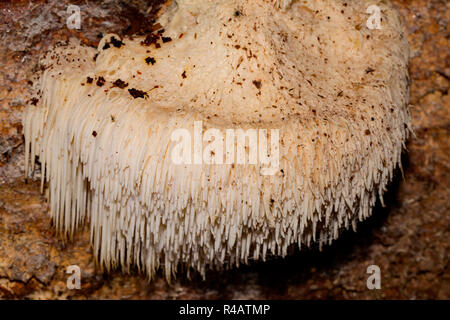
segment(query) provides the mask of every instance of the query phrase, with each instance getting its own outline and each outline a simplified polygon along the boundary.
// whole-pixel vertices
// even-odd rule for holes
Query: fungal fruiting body
[[[39,157],[42,167],[42,182],[47,182],[51,215],[57,228],[69,236],[87,221],[90,225],[92,244],[101,265],[107,268],[136,266],[152,277],[161,266],[169,279],[181,264],[204,275],[207,268],[220,268],[263,259],[269,255],[286,256],[289,247],[331,242],[343,230],[368,217],[378,197],[382,196],[400,160],[410,123],[408,108],[408,44],[403,34],[399,16],[387,0],[379,3],[382,19],[381,29],[369,29],[365,23],[369,17],[365,10],[373,1],[260,1],[181,0],[172,2],[159,17],[152,33],[134,37],[104,36],[96,50],[74,41],[55,48],[42,59],[43,70],[36,88],[39,100],[27,108],[23,119],[26,144],[26,171],[33,170],[35,156]],[[262,175],[262,164],[176,164],[170,153],[178,142],[170,138],[175,129],[183,128],[195,136],[195,123],[201,121],[203,129],[279,129],[279,167],[274,175]]]

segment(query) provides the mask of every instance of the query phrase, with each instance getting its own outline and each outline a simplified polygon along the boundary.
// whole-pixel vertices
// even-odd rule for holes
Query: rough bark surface
[[[159,1],[48,1],[0,3],[0,297],[6,299],[85,299],[231,299],[450,299],[450,277],[448,256],[450,241],[450,168],[449,158],[450,100],[448,94],[450,78],[449,36],[450,4],[445,0],[393,0],[405,19],[412,56],[410,63],[411,85],[411,109],[415,134],[408,142],[403,164],[404,178],[400,172],[390,187],[386,199],[386,207],[377,206],[372,217],[358,226],[358,232],[346,231],[340,239],[320,252],[317,247],[300,251],[285,259],[276,259],[222,272],[209,272],[205,281],[195,276],[190,280],[180,277],[169,285],[161,275],[149,283],[134,270],[129,275],[118,272],[106,275],[96,268],[87,230],[78,234],[73,241],[65,242],[52,228],[45,199],[40,193],[38,181],[25,181],[23,172],[24,154],[21,115],[28,96],[29,78],[37,64],[37,56],[55,42],[74,36],[91,45],[97,45],[100,33],[131,34],[150,25]],[[65,26],[68,4],[77,4],[81,7],[82,21],[80,30],[70,30]],[[82,272],[81,290],[68,290],[66,268],[71,265],[78,265]],[[368,265],[377,264],[381,270],[381,290],[368,290],[366,285]]]

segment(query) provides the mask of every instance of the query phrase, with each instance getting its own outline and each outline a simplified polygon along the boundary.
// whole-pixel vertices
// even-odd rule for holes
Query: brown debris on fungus
[[[117,79],[117,80],[113,82],[113,84],[114,86],[122,89],[128,86],[128,83],[125,82],[120,79]]]
[[[128,90],[128,91],[132,97],[136,99],[137,98],[143,98],[148,97],[148,94],[145,92],[144,91],[133,88],[129,89]]]
[[[148,65],[149,64],[151,63],[153,66],[156,62],[155,58],[151,57],[147,57],[146,59],[145,57],[145,61]]]

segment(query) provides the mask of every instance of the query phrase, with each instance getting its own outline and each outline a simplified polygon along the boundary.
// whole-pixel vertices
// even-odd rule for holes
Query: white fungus
[[[270,255],[285,256],[291,246],[331,243],[344,230],[369,216],[377,198],[381,198],[398,165],[410,125],[408,106],[409,89],[407,67],[409,51],[398,14],[388,1],[376,2],[381,10],[381,29],[368,29],[366,8],[374,1],[319,0],[315,1],[231,0],[174,0],[159,18],[152,34],[121,38],[116,35],[104,36],[96,51],[75,41],[56,47],[42,59],[43,70],[36,85],[36,97],[24,114],[27,172],[34,170],[34,158],[38,157],[42,165],[42,184],[48,186],[51,215],[58,230],[70,236],[86,222],[90,222],[91,238],[99,263],[108,270],[117,266],[127,270],[134,264],[151,278],[160,267],[169,280],[181,265],[205,275],[207,268],[222,268],[265,258]],[[202,121],[204,129],[279,129],[279,169],[275,175],[261,175],[261,164],[174,164],[169,153],[178,142],[170,140],[173,131],[182,127],[193,133],[195,121]]]

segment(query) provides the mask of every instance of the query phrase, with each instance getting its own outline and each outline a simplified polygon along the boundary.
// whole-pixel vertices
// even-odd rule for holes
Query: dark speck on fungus
[[[96,84],[96,85],[100,87],[103,86],[106,81],[105,80],[102,76],[100,76],[97,81]]]
[[[32,105],[36,106],[39,100],[40,99],[38,99],[35,97],[34,96],[31,100],[30,104],[31,102],[31,106]]]
[[[153,66],[156,62],[156,60],[152,57],[147,57],[145,60],[146,63],[149,64],[151,63]]]
[[[261,89],[262,85],[261,80],[253,80],[252,82],[255,86],[257,89]]]
[[[160,37],[160,35],[158,34],[149,33],[141,43],[141,45],[146,46],[150,46],[151,44],[155,44],[156,47],[158,44],[157,42]]]
[[[104,46],[101,48],[104,50],[108,49],[111,47],[111,43],[114,47],[119,48],[125,44],[120,40],[116,39],[116,37],[112,36],[109,42],[105,42]]]
[[[118,87],[122,89],[128,86],[128,83],[127,83],[120,79],[117,79],[117,80],[113,82],[113,85],[116,87]]]
[[[129,92],[132,97],[136,99],[137,98],[143,98],[148,97],[147,93],[143,91],[133,88],[127,90],[129,91]]]
[[[115,37],[111,37],[111,40],[110,41],[113,46],[119,48],[123,45],[125,44],[120,40],[116,39]]]

